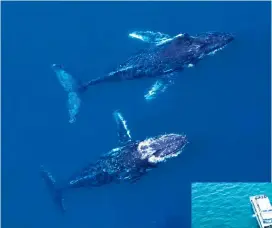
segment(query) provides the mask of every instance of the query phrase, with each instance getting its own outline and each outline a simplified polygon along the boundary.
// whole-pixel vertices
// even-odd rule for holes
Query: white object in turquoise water
[[[257,220],[260,227],[261,228],[272,228],[272,207],[269,198],[265,195],[255,195],[257,196],[252,196],[250,197],[250,201],[252,205],[253,211],[254,209],[255,216]]]

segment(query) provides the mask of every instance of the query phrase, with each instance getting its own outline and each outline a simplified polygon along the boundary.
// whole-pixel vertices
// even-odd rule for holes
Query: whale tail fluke
[[[81,104],[81,94],[88,90],[89,86],[92,86],[100,83],[104,81],[106,79],[102,78],[99,78],[91,80],[83,84],[79,80],[75,78],[65,70],[63,66],[59,64],[52,64],[51,68],[52,68],[56,75],[60,83],[64,89],[68,94],[68,101],[67,103],[69,115],[69,123],[74,123],[76,120]]]
[[[46,184],[48,189],[50,193],[53,198],[54,202],[60,209],[63,213],[67,210],[65,208],[64,206],[63,191],[63,189],[56,186],[56,182],[54,178],[51,173],[46,170],[45,170],[43,166],[41,166],[41,175]]]
[[[53,64],[51,67],[56,74],[57,77],[60,83],[64,89],[68,94],[68,101],[67,103],[69,115],[69,123],[74,123],[78,114],[81,103],[80,93],[84,92],[84,89],[83,89],[79,86],[79,82],[70,74],[64,70],[63,66],[59,64]]]

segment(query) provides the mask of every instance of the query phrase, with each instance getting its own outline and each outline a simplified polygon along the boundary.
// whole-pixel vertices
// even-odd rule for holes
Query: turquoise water
[[[253,211],[249,199],[250,196],[260,194],[265,194],[272,200],[272,183],[196,183],[192,185],[192,227],[195,228],[220,228],[256,228],[258,227],[256,219],[253,215]]]

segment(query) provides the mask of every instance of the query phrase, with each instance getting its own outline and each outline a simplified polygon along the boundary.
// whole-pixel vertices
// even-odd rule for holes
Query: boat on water
[[[260,228],[272,228],[272,206],[269,199],[266,195],[256,195],[250,197],[250,201],[256,218]]]

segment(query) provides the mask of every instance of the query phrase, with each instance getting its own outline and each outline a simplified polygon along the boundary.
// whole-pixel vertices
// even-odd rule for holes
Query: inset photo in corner
[[[268,228],[272,228],[272,183],[239,183],[235,182],[231,183],[210,183],[192,183],[192,208],[192,228]]]

